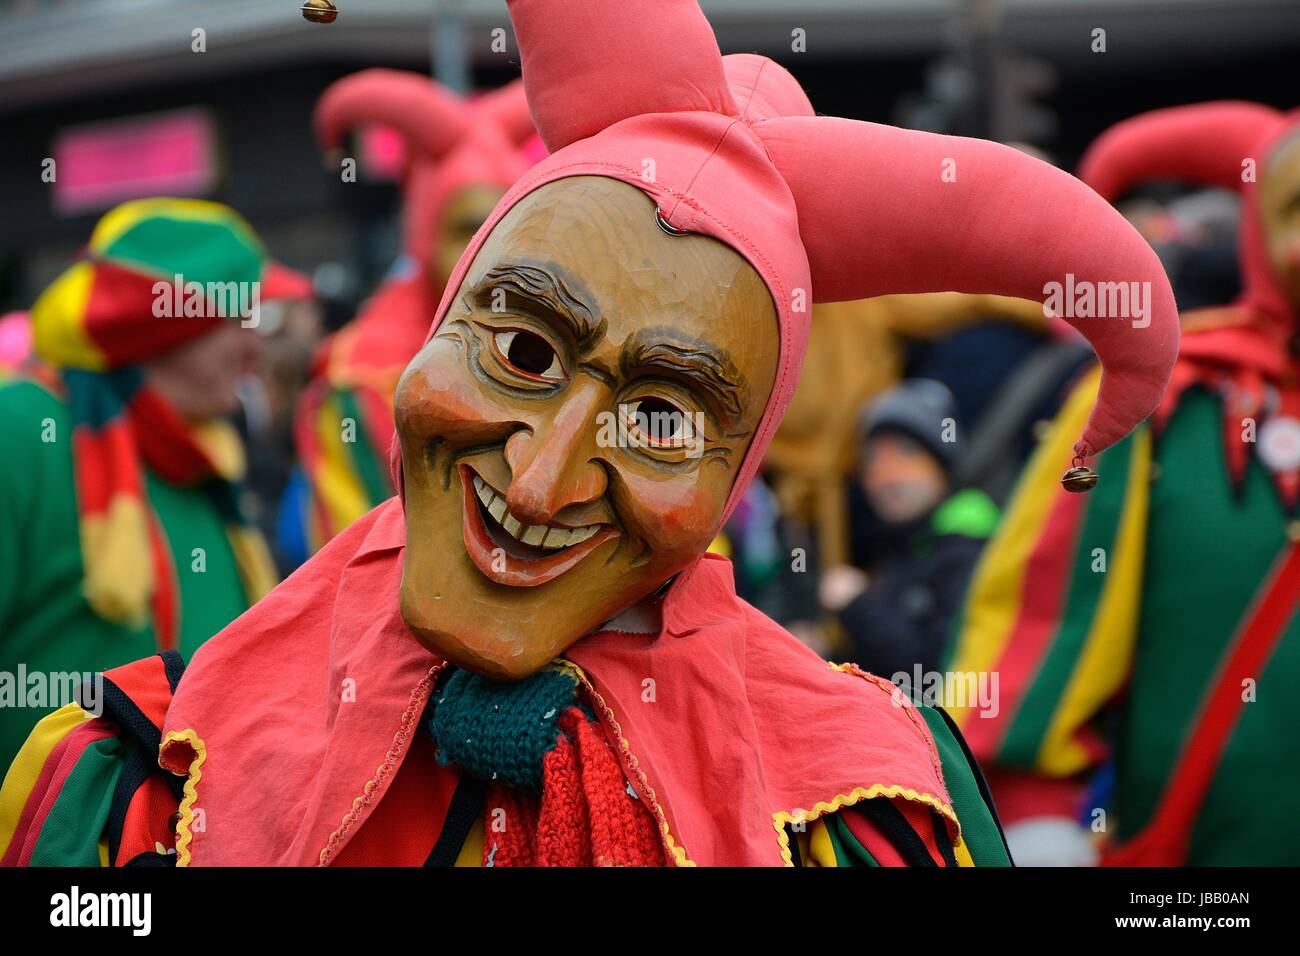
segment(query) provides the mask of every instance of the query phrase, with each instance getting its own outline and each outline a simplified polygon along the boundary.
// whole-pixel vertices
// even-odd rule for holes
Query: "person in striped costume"
[[[177,649],[187,656],[277,583],[264,543],[241,508],[239,481],[244,467],[242,440],[224,417],[237,409],[236,382],[258,359],[257,311],[262,301],[308,294],[306,280],[272,263],[251,227],[228,207],[198,200],[150,199],[122,204],[99,220],[84,254],[43,292],[29,314],[36,357],[0,390],[0,453],[7,464],[0,482],[0,669],[13,680],[8,696],[0,685],[0,759],[7,765],[44,709],[54,701],[26,700],[16,675],[100,671],[158,650]]]
[[[1083,159],[1080,176],[1111,201],[1145,179],[1173,179],[1240,190],[1243,209],[1239,244],[1244,290],[1235,304],[1184,314],[1182,346],[1170,388],[1150,420],[1098,458],[1106,480],[1085,498],[1043,484],[1092,404],[1098,371],[1081,379],[1025,473],[1003,525],[977,569],[955,632],[949,671],[998,673],[1002,704],[993,717],[958,708],[953,714],[990,775],[1017,858],[1039,862],[1175,865],[1300,864],[1300,826],[1292,814],[1272,814],[1270,794],[1287,792],[1300,763],[1286,756],[1291,727],[1300,719],[1291,685],[1300,668],[1300,531],[1295,511],[1300,494],[1300,393],[1294,335],[1300,310],[1300,116],[1249,103],[1217,102],[1157,111],[1127,120],[1100,137]]]
[[[817,116],[793,77],[769,59],[723,55],[695,0],[510,0],[530,106],[551,154],[510,189],[456,266],[427,341],[398,383],[393,478],[400,495],[362,517],[198,653],[178,681],[167,658],[152,658],[106,676],[132,705],[91,721],[73,707],[34,733],[0,794],[0,850],[6,863],[76,861],[176,865],[1005,865],[1010,861],[981,775],[946,716],[853,665],[830,665],[736,595],[730,562],[705,550],[753,477],[796,385],[812,303],[904,290],[1033,295],[1066,271],[1092,282],[1134,277],[1154,288],[1150,321],[1140,328],[1080,319],[1111,375],[1074,453],[1089,456],[1120,439],[1156,405],[1177,349],[1174,299],[1153,252],[1107,203],[1070,176],[1001,145]],[[100,786],[79,783],[117,746],[159,760],[158,774],[120,776],[70,838],[61,823]],[[955,162],[959,187],[942,176]]]
[[[403,196],[402,261],[363,306],[359,314],[324,343],[313,361],[312,379],[301,396],[295,418],[295,446],[307,483],[308,497],[303,518],[308,545],[313,552],[357,518],[394,494],[385,463],[394,437],[392,398],[397,379],[422,343],[452,268],[485,218],[538,151],[535,132],[520,82],[465,100],[424,75],[376,67],[346,76],[327,87],[313,115],[318,139],[330,156],[340,155],[347,133],[360,127],[375,126],[399,131],[406,148]]]

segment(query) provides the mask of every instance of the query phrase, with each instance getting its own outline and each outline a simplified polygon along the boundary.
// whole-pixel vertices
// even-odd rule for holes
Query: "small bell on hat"
[[[1065,472],[1061,480],[1062,484],[1066,491],[1073,493],[1081,493],[1090,491],[1098,483],[1098,476],[1095,471],[1083,464],[1083,459],[1077,456],[1073,460],[1073,466]]]
[[[300,9],[305,20],[316,23],[332,23],[337,19],[338,9],[331,0],[305,0]]]

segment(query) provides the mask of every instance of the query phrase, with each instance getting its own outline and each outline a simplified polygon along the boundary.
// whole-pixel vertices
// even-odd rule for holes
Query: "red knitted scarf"
[[[611,746],[599,726],[574,706],[562,713],[559,722],[561,731],[556,746],[543,759],[543,787],[540,797],[495,782],[488,789],[484,854],[484,866],[664,866],[664,851],[651,813],[631,789]]]

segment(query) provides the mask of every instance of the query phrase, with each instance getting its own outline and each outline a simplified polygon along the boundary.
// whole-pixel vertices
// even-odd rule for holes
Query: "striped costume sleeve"
[[[0,866],[168,866],[175,861],[173,816],[178,808],[181,780],[158,767],[160,727],[184,665],[178,653],[170,651],[107,671],[78,691],[78,700],[48,715],[36,725],[7,773],[0,789]],[[96,717],[83,708],[93,707]]]
[[[74,702],[48,715],[38,723],[8,772],[0,791],[0,866],[96,866],[106,863],[106,848],[102,844],[112,796],[122,766],[120,745],[111,722],[101,718],[92,718]]]
[[[299,407],[295,427],[297,448],[309,485],[308,539],[313,550],[317,550],[346,527],[394,493],[388,474],[388,450],[393,434],[392,411],[384,397],[366,387],[344,388],[332,386],[322,379],[305,388]]]
[[[946,674],[985,676],[993,702],[949,701],[955,720],[975,754],[998,779],[1003,771],[1041,781],[1074,779],[1099,764],[1107,753],[1093,720],[1124,684],[1132,661],[1144,558],[1151,461],[1151,435],[1146,425],[1095,459],[1100,482],[1089,494],[1069,494],[1058,483],[1061,471],[1095,401],[1100,372],[1093,371],[1078,384],[1026,468],[999,531],[985,551],[975,571],[951,643]]]
[[[810,821],[802,830],[790,833],[797,863],[802,866],[827,867],[867,866],[960,867],[1012,865],[989,790],[975,761],[952,720],[940,708],[918,705],[932,736],[960,830],[954,836],[946,818],[928,806],[904,799],[871,798]]]

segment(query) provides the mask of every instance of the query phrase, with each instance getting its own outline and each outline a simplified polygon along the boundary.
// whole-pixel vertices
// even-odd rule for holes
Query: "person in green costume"
[[[261,538],[244,520],[238,491],[244,463],[241,439],[224,417],[237,408],[236,383],[259,359],[258,308],[266,299],[305,296],[307,281],[270,262],[250,226],[224,205],[191,200],[157,199],[125,203],[100,219],[84,256],[51,283],[30,311],[35,355],[0,391],[0,617],[0,764],[8,765],[38,718],[64,703],[85,676],[160,650],[175,649],[187,656],[273,586],[276,579]]]
[[[1210,103],[1149,113],[1120,124],[1098,140],[1084,160],[1080,176],[1112,202],[1139,180],[1161,178],[1240,188],[1244,197],[1240,252],[1245,289],[1234,305],[1184,314],[1182,345],[1169,390],[1150,421],[1098,458],[1104,479],[1089,495],[1072,495],[1045,482],[1093,400],[1099,377],[1094,371],[1079,384],[1028,467],[1002,526],[976,571],[954,637],[950,672],[997,672],[1001,704],[992,716],[959,709],[953,715],[988,773],[1013,853],[1021,863],[1151,865],[1294,865],[1300,862],[1300,820],[1276,799],[1300,786],[1300,754],[1293,743],[1300,707],[1292,686],[1300,672],[1300,574],[1300,364],[1295,345],[1300,309],[1300,116],[1246,103]]]

